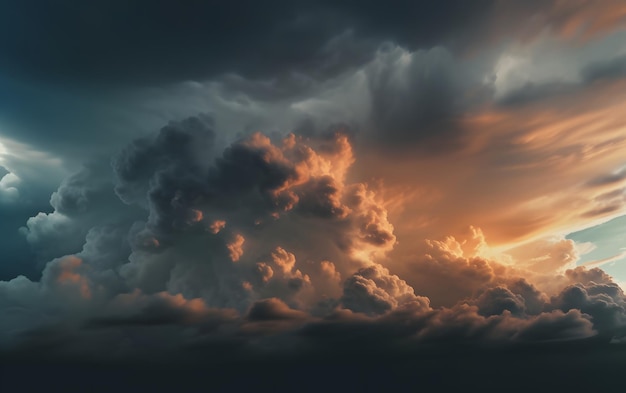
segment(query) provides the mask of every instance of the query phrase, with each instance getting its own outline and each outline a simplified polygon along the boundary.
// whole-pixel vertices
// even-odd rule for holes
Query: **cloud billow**
[[[132,142],[113,159],[113,176],[95,178],[88,175],[104,168],[87,168],[64,182],[51,200],[55,211],[29,221],[26,234],[32,245],[50,258],[38,283],[22,277],[0,283],[0,307],[8,312],[1,325],[3,349],[19,352],[56,338],[59,327],[76,342],[62,350],[68,355],[92,357],[105,346],[117,347],[137,358],[153,350],[179,355],[188,345],[237,345],[240,355],[315,346],[335,342],[355,343],[350,332],[359,331],[360,339],[382,348],[397,340],[411,346],[448,341],[494,342],[504,344],[619,336],[626,320],[626,299],[621,289],[599,269],[575,268],[564,273],[530,264],[514,268],[479,255],[486,245],[480,231],[474,230],[471,241],[428,241],[430,251],[410,263],[415,275],[399,276],[385,266],[397,240],[382,199],[366,183],[350,183],[349,168],[356,161],[348,138],[340,133],[310,137],[290,135],[276,142],[258,132],[238,140],[219,154],[215,150],[211,119],[196,117],[166,126],[157,134]],[[137,343],[119,348],[129,328],[159,337],[163,344]],[[434,287],[452,284],[445,295]]]
[[[135,377],[149,390],[185,391],[195,378],[205,390],[254,391],[267,382],[289,390],[394,390],[395,384],[432,390],[537,388],[537,381],[554,381],[556,390],[580,390],[582,381],[600,390],[623,362],[626,337],[626,297],[617,264],[623,253],[606,254],[604,247],[617,249],[617,234],[606,235],[604,225],[573,240],[563,235],[624,213],[623,74],[623,5],[618,1],[537,2],[461,1],[426,2],[298,1],[175,4],[171,2],[63,2],[53,5],[27,0],[11,7],[0,5],[0,96],[7,101],[0,111],[0,233],[2,280],[0,284],[0,388],[8,381],[29,392],[29,383],[65,379],[62,386],[124,391]],[[125,377],[98,377],[108,370],[124,369]]]

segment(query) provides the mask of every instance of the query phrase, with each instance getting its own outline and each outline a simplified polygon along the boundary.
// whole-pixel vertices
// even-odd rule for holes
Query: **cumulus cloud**
[[[626,305],[624,293],[620,287],[613,282],[605,283],[597,283],[592,281],[587,284],[578,283],[567,287],[557,296],[552,299],[552,302],[555,307],[564,311],[574,310],[578,310],[591,316],[594,326],[602,333],[610,335],[617,329],[624,327]]]
[[[520,265],[532,271],[546,273],[563,271],[568,269],[575,268],[576,262],[579,258],[579,254],[574,241],[568,239],[550,238],[542,238],[517,247],[507,251],[507,254],[513,257],[518,265]]]
[[[25,226],[20,229],[25,236],[27,240],[43,260],[78,252],[85,242],[85,238],[92,229],[97,228],[111,226],[115,227],[123,223],[131,222],[139,217],[137,212],[125,206],[113,193],[113,181],[110,170],[106,164],[98,163],[85,166],[81,170],[65,179],[50,199],[50,204],[54,210],[49,213],[40,212],[35,216],[28,219]]]
[[[517,342],[579,339],[598,335],[612,338],[626,323],[626,298],[617,284],[599,269],[572,268],[578,254],[572,240],[544,239],[500,255],[491,249],[482,231],[472,226],[463,236],[424,241],[424,252],[402,266],[390,259],[397,240],[383,198],[368,183],[351,181],[350,170],[356,159],[348,138],[341,133],[273,139],[256,132],[240,139],[220,153],[215,151],[211,119],[200,116],[165,126],[158,134],[133,141],[114,158],[112,166],[88,166],[62,183],[51,199],[54,212],[33,217],[23,231],[30,243],[51,260],[46,264],[40,282],[20,277],[0,284],[0,305],[8,313],[1,326],[3,346],[17,350],[56,335],[61,326],[82,345],[65,347],[70,353],[84,355],[101,347],[94,338],[105,337],[105,342],[118,348],[117,355],[146,353],[153,343],[124,343],[124,330],[144,329],[167,342],[154,347],[175,352],[195,343],[245,343],[247,351],[310,348],[324,336],[327,342],[342,341],[357,328],[382,346],[398,340],[412,346],[442,340]]]
[[[523,296],[514,293],[505,287],[497,286],[499,287],[490,288],[480,295],[476,300],[476,304],[479,309],[479,314],[487,316],[502,314],[505,310],[516,316],[523,315],[525,312],[525,300]]]
[[[17,201],[19,197],[19,191],[17,187],[20,183],[20,179],[14,174],[9,172],[3,175],[0,179],[0,202],[5,203],[9,203]]]
[[[228,247],[230,257],[233,262],[237,262],[242,257],[244,252],[242,247],[244,243],[245,239],[242,235],[236,233],[232,242],[227,244],[227,249]]]
[[[68,178],[51,198],[52,213],[41,213],[28,221],[22,232],[43,258],[78,255],[99,271],[121,276],[122,283],[153,293],[167,290],[193,297],[203,297],[210,305],[246,307],[246,299],[255,297],[260,290],[267,297],[275,290],[290,301],[296,301],[295,293],[310,291],[310,276],[336,287],[342,271],[329,269],[334,259],[346,269],[353,270],[370,258],[379,257],[393,245],[394,237],[384,210],[366,185],[346,183],[346,172],[353,161],[351,148],[345,136],[337,135],[310,141],[291,135],[277,145],[261,134],[254,134],[235,143],[219,157],[211,153],[213,136],[209,119],[192,118],[180,123],[173,123],[162,129],[157,136],[139,139],[128,146],[113,161],[113,176],[109,176],[105,166],[90,166]],[[282,234],[289,234],[290,239],[282,241]],[[301,268],[294,265],[302,256]],[[254,279],[260,272],[261,280]]]
[[[255,344],[274,336],[292,343],[320,330],[340,333],[348,325],[385,333],[402,330],[408,343],[445,338],[514,341],[584,338],[618,331],[623,322],[623,294],[616,293],[612,279],[595,271],[575,268],[579,255],[575,242],[559,237],[544,237],[500,253],[489,247],[485,234],[507,240],[529,237],[541,229],[591,215],[600,217],[618,211],[623,205],[621,190],[606,189],[622,181],[622,172],[602,177],[602,168],[617,161],[618,136],[609,123],[595,127],[583,116],[574,116],[566,127],[551,129],[559,113],[542,114],[533,106],[497,106],[532,83],[550,85],[553,74],[500,53],[494,56],[497,80],[484,82],[477,77],[491,66],[465,59],[451,45],[416,49],[378,41],[359,47],[371,54],[342,72],[321,79],[294,73],[282,79],[256,80],[232,73],[208,82],[189,82],[175,86],[181,95],[194,91],[197,108],[209,103],[218,109],[213,115],[198,115],[169,123],[158,132],[132,140],[107,163],[91,163],[63,181],[49,201],[53,211],[32,216],[21,231],[45,264],[41,282],[20,278],[3,283],[5,304],[13,309],[19,292],[32,301],[23,307],[37,312],[16,313],[5,336],[66,320],[86,322],[90,331],[146,324],[174,330],[182,326],[208,330],[229,326],[223,334],[248,335]],[[43,319],[65,295],[80,300],[76,314],[65,310],[53,322]],[[337,54],[337,47],[358,45],[350,31],[332,41],[323,49]],[[556,220],[545,214],[556,206],[573,207]],[[179,344],[208,337],[181,330]],[[401,145],[420,152],[416,154],[388,158]],[[485,233],[473,226],[462,236],[458,227],[475,221],[486,228]],[[408,187],[391,202],[385,199],[410,178]],[[554,182],[542,181],[559,170],[569,175]],[[566,131],[575,129],[584,142],[568,139]],[[330,69],[346,60],[336,57],[325,62]],[[204,316],[210,314],[222,322],[204,325]],[[603,154],[603,165],[568,165],[592,162]],[[594,116],[603,114],[600,101],[594,104]],[[267,135],[256,131],[258,125],[270,125]],[[92,310],[102,307],[111,314],[104,317]],[[512,178],[524,180],[508,191]],[[74,334],[83,334],[81,324],[76,322]],[[436,148],[441,140],[448,149],[445,153]],[[540,180],[527,176],[541,169]]]
[[[434,5],[420,2],[289,2],[211,6],[148,4],[39,8],[49,19],[28,15],[38,26],[21,22],[22,6],[0,12],[18,45],[0,40],[6,60],[0,67],[0,94],[9,103],[2,108],[0,208],[30,208],[19,232],[40,263],[28,275],[0,282],[0,364],[5,358],[125,362],[223,370],[226,363],[241,364],[261,381],[289,368],[296,357],[336,362],[335,372],[344,375],[366,363],[372,375],[386,377],[373,364],[395,354],[419,376],[411,381],[440,380],[450,368],[429,374],[415,356],[445,358],[450,367],[476,379],[466,366],[483,363],[462,353],[469,347],[494,350],[499,369],[525,369],[526,364],[505,362],[515,350],[611,347],[622,342],[626,329],[626,297],[614,278],[596,267],[612,258],[585,264],[579,257],[590,249],[562,235],[620,214],[624,208],[623,131],[623,7],[617,0],[598,6],[589,1],[468,2],[453,0]],[[229,389],[245,390],[252,377],[230,381]],[[311,379],[305,366],[288,381],[300,383]],[[55,54],[41,47],[40,32],[45,30]],[[247,367],[261,359],[267,368]],[[108,29],[110,14],[120,22]],[[89,61],[75,62],[76,52]],[[10,251],[0,259],[13,260]]]
[[[401,307],[405,307],[409,305],[417,309],[422,308],[429,309],[429,302],[428,298],[420,297],[416,296],[413,289],[405,281],[400,279],[397,275],[390,274],[388,270],[380,265],[374,265],[369,267],[361,269],[345,281],[344,286],[344,291],[341,301],[344,307],[356,312],[360,312],[370,315],[379,315],[396,308]]]

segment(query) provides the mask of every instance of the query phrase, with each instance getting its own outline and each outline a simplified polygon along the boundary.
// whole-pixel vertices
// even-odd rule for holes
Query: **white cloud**
[[[8,173],[0,179],[0,203],[13,203],[19,200],[20,193],[17,187],[21,181],[19,177],[12,173]]]

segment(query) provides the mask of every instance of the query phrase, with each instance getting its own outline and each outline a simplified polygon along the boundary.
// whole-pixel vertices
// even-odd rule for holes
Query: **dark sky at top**
[[[467,33],[481,29],[480,25],[491,9],[492,1],[457,1],[435,2],[411,1],[268,1],[93,1],[89,2],[71,1],[47,2],[27,0],[19,3],[3,2],[0,6],[2,68],[4,72],[24,78],[53,83],[118,84],[159,84],[191,79],[206,79],[222,73],[233,72],[257,79],[295,70],[317,74],[337,72],[343,67],[363,63],[366,53],[350,53],[335,61],[324,48],[332,38],[350,30],[361,40],[375,43],[390,40],[411,48],[429,47],[437,44],[448,43],[460,47],[468,44]]]

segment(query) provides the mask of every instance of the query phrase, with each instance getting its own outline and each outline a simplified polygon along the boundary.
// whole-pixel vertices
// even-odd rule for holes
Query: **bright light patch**
[[[582,246],[587,243],[591,243],[596,247],[584,254],[581,254],[578,264],[590,267],[600,267],[620,282],[626,282],[626,251],[623,250],[626,245],[626,216],[621,216],[605,223],[580,231],[567,235],[567,238],[575,241],[577,245]]]
[[[17,186],[21,181],[19,177],[9,171],[5,168],[8,173],[4,174],[4,176],[0,177],[0,203],[12,203],[18,200],[20,195]],[[4,158],[8,153],[8,151],[3,143],[0,140],[0,164],[4,163]]]

